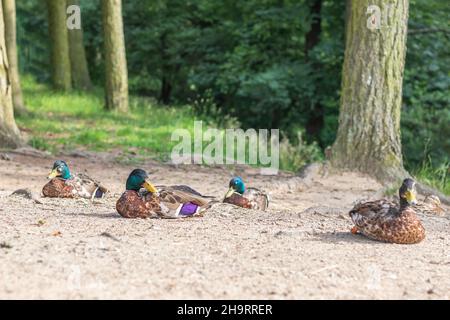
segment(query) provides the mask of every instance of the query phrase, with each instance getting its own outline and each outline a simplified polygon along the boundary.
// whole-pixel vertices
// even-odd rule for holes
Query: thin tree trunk
[[[11,85],[8,61],[5,39],[3,36],[0,36],[0,147],[9,148],[14,148],[22,145],[21,135],[14,118],[12,95],[12,89]],[[4,34],[5,30],[3,10],[3,5],[0,1],[0,35]]]
[[[308,56],[310,50],[314,48],[319,42],[322,29],[321,26],[321,16],[322,0],[314,0],[310,6],[310,13],[312,16],[311,28],[309,32],[305,35],[305,55]]]
[[[49,31],[51,43],[51,55],[52,75],[53,87],[58,90],[62,90],[66,91],[71,89],[71,70],[69,52],[68,29],[66,25],[66,1],[60,0],[47,0],[49,27]]]
[[[322,0],[312,0],[312,2],[310,5],[310,13],[313,17],[312,18],[311,27],[310,31],[306,34],[305,39],[305,56],[308,61],[310,52],[313,48],[319,44],[321,34],[322,30],[321,25],[321,16]],[[306,125],[306,131],[310,137],[317,137],[320,133],[324,125],[324,109],[320,102],[316,101],[312,109],[311,116]],[[321,66],[314,63],[313,66],[315,68],[320,69]]]
[[[3,0],[5,32],[6,46],[8,57],[9,66],[10,78],[12,89],[13,104],[16,114],[24,114],[27,112],[23,101],[19,72],[17,48],[16,37],[16,9],[15,0]]]
[[[126,56],[122,14],[122,5],[121,0],[102,0],[102,11],[105,49],[105,76],[106,84],[105,89],[106,109],[111,110],[116,110],[122,112],[128,112],[128,80]]]
[[[84,44],[83,39],[83,28],[79,29],[68,30],[69,38],[69,45],[71,68],[72,81],[73,87],[77,89],[88,90],[92,88],[92,85],[89,73]],[[79,0],[67,0],[67,6],[74,5],[79,6]]]
[[[342,80],[342,87],[339,126],[337,137],[332,149],[332,164],[337,167],[361,171],[372,175],[385,182],[396,182],[407,174],[403,167],[400,133],[400,119],[402,95],[402,86],[406,47],[408,11],[408,0],[400,0],[393,2],[386,0],[355,0],[347,2],[346,41],[346,46]],[[367,25],[367,20],[370,16],[365,12],[370,5],[377,5],[381,10],[381,17],[388,16],[387,20],[383,19],[380,29],[370,30]]]

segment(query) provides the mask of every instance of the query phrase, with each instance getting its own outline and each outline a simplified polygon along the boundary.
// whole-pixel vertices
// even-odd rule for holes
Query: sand
[[[124,189],[124,183],[130,171],[136,167],[130,160],[118,162],[115,153],[94,154],[84,153],[58,157],[66,159],[73,172],[86,172],[110,187],[111,191],[105,199],[95,201],[40,198],[39,194],[55,157],[32,153],[28,155],[9,153],[9,157],[0,158],[0,299],[283,299],[450,299],[450,218],[446,217],[420,216],[428,234],[422,243],[415,245],[399,245],[376,242],[350,233],[352,225],[347,212],[357,200],[380,197],[381,185],[369,178],[357,173],[329,173],[325,170],[314,170],[304,178],[285,173],[274,176],[260,176],[258,170],[246,167],[230,168],[225,167],[175,166],[149,160],[138,166],[150,171],[153,184],[186,183],[206,194],[223,197],[232,174],[240,174],[249,186],[259,187],[269,192],[271,199],[270,209],[265,212],[246,210],[225,204],[217,204],[203,217],[178,220],[141,219],[131,220],[122,218],[115,212],[115,202]],[[35,193],[35,200],[10,195],[15,189],[28,188]]]

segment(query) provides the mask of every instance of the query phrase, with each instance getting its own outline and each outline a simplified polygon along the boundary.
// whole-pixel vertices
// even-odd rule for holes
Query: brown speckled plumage
[[[74,187],[71,185],[66,183],[64,179],[58,178],[53,178],[44,186],[42,192],[45,197],[56,198],[75,198],[75,194],[73,191]]]
[[[116,209],[120,215],[126,218],[147,218],[151,217],[170,218],[178,218],[177,211],[180,206],[186,203],[192,203],[198,205],[200,208],[199,214],[208,207],[210,200],[192,193],[185,192],[169,186],[159,190],[159,194],[153,194],[143,190],[139,192],[128,190],[123,193],[116,203]]]
[[[95,197],[102,197],[106,194],[108,190],[98,182],[91,178],[85,174],[79,174],[69,179],[64,179],[57,177],[50,180],[43,188],[42,192],[45,197],[60,198],[82,198],[91,199]]]
[[[269,204],[269,200],[267,195],[260,190],[253,188],[247,188],[242,196],[240,193],[235,192],[231,195],[223,200],[222,202],[236,205],[245,208],[258,210],[262,210],[262,211],[266,210]]]
[[[150,193],[139,193],[135,191],[131,190],[126,190],[118,200],[116,204],[116,209],[120,215],[126,218],[147,218],[159,211],[159,199],[154,195]]]
[[[350,212],[350,216],[358,231],[370,238],[375,240],[393,243],[404,244],[412,244],[420,242],[425,238],[425,230],[422,224],[418,218],[413,208],[409,206],[401,209],[392,202],[385,200],[378,200],[357,204]]]

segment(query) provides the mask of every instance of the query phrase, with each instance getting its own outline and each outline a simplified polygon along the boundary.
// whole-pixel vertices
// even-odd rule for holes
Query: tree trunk
[[[16,124],[14,117],[12,95],[12,91],[8,61],[5,39],[3,36],[0,36],[0,147],[7,148],[14,148],[20,146],[22,143],[20,132]],[[4,34],[5,30],[3,10],[3,5],[0,1],[0,35]]]
[[[319,42],[322,29],[321,28],[321,16],[322,0],[313,0],[310,6],[310,13],[312,16],[311,28],[309,32],[305,35],[305,56],[308,56],[310,50],[314,48]]]
[[[69,52],[68,29],[66,25],[66,2],[59,0],[47,0],[47,4],[49,25],[49,31],[51,43],[51,55],[52,75],[53,87],[57,90],[62,90],[66,91],[71,89],[71,72]]]
[[[400,0],[393,2],[386,0],[354,0],[347,2],[346,41],[346,46],[343,70],[339,127],[336,140],[332,148],[332,164],[337,167],[361,171],[372,175],[384,182],[396,182],[407,174],[403,167],[400,134],[400,119],[402,95],[402,86],[406,47],[408,11],[408,0]],[[380,29],[368,29],[368,20],[377,18],[365,13],[370,5],[377,5],[381,10],[381,22]]]
[[[26,109],[23,100],[19,72],[18,59],[16,37],[16,11],[15,0],[3,0],[4,21],[5,27],[5,32],[6,46],[8,58],[9,66],[10,78],[12,89],[13,104],[15,113],[20,114],[26,114]]]
[[[121,0],[102,0],[102,10],[105,50],[105,78],[106,82],[105,93],[106,103],[105,107],[109,110],[116,110],[122,112],[128,112],[128,81],[126,55],[122,16],[122,5]]]
[[[83,39],[83,28],[79,29],[68,30],[69,38],[69,45],[71,68],[72,83],[74,88],[84,90],[88,90],[92,88],[92,85],[89,73],[84,44]],[[67,0],[67,6],[74,5],[79,6],[79,0]]]
[[[312,49],[319,44],[321,32],[322,32],[321,23],[321,16],[322,0],[312,0],[312,3],[310,3],[310,13],[312,16],[311,28],[309,32],[305,35],[305,58],[309,61],[309,54]],[[313,106],[310,118],[306,125],[306,130],[307,134],[311,137],[318,138],[322,129],[324,125],[324,109],[320,102],[316,101]],[[313,67],[319,69],[322,67],[314,62]]]

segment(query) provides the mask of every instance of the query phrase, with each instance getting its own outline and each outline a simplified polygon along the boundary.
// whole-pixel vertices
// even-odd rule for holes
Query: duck
[[[126,190],[116,202],[116,210],[123,218],[184,218],[202,215],[209,206],[210,202],[212,202],[211,197],[204,196],[194,189],[186,185],[164,186],[155,187],[149,180],[149,175],[144,169],[134,169],[129,175],[126,182]]]
[[[435,195],[427,195],[423,201],[417,203],[414,207],[417,211],[419,213],[425,214],[426,215],[445,216],[446,214],[439,197]]]
[[[54,162],[51,172],[48,176],[49,182],[45,184],[42,190],[44,197],[55,198],[74,198],[95,199],[104,198],[108,191],[109,190],[99,182],[93,179],[86,174],[79,173],[73,176],[68,165],[64,160],[58,160]]]
[[[233,177],[229,183],[229,189],[224,198],[223,202],[235,205],[240,207],[264,211],[268,208],[269,204],[269,198],[267,194],[260,190],[255,188],[246,188],[242,178],[240,177]]]
[[[402,244],[413,244],[421,242],[425,237],[425,230],[420,220],[417,215],[417,211],[414,207],[417,203],[416,197],[417,193],[414,180],[407,178],[403,182],[399,190],[400,205],[396,205],[395,203],[385,199],[360,203],[355,205],[349,213],[351,219],[355,225],[352,229],[353,234],[360,233],[373,240],[391,243]]]

